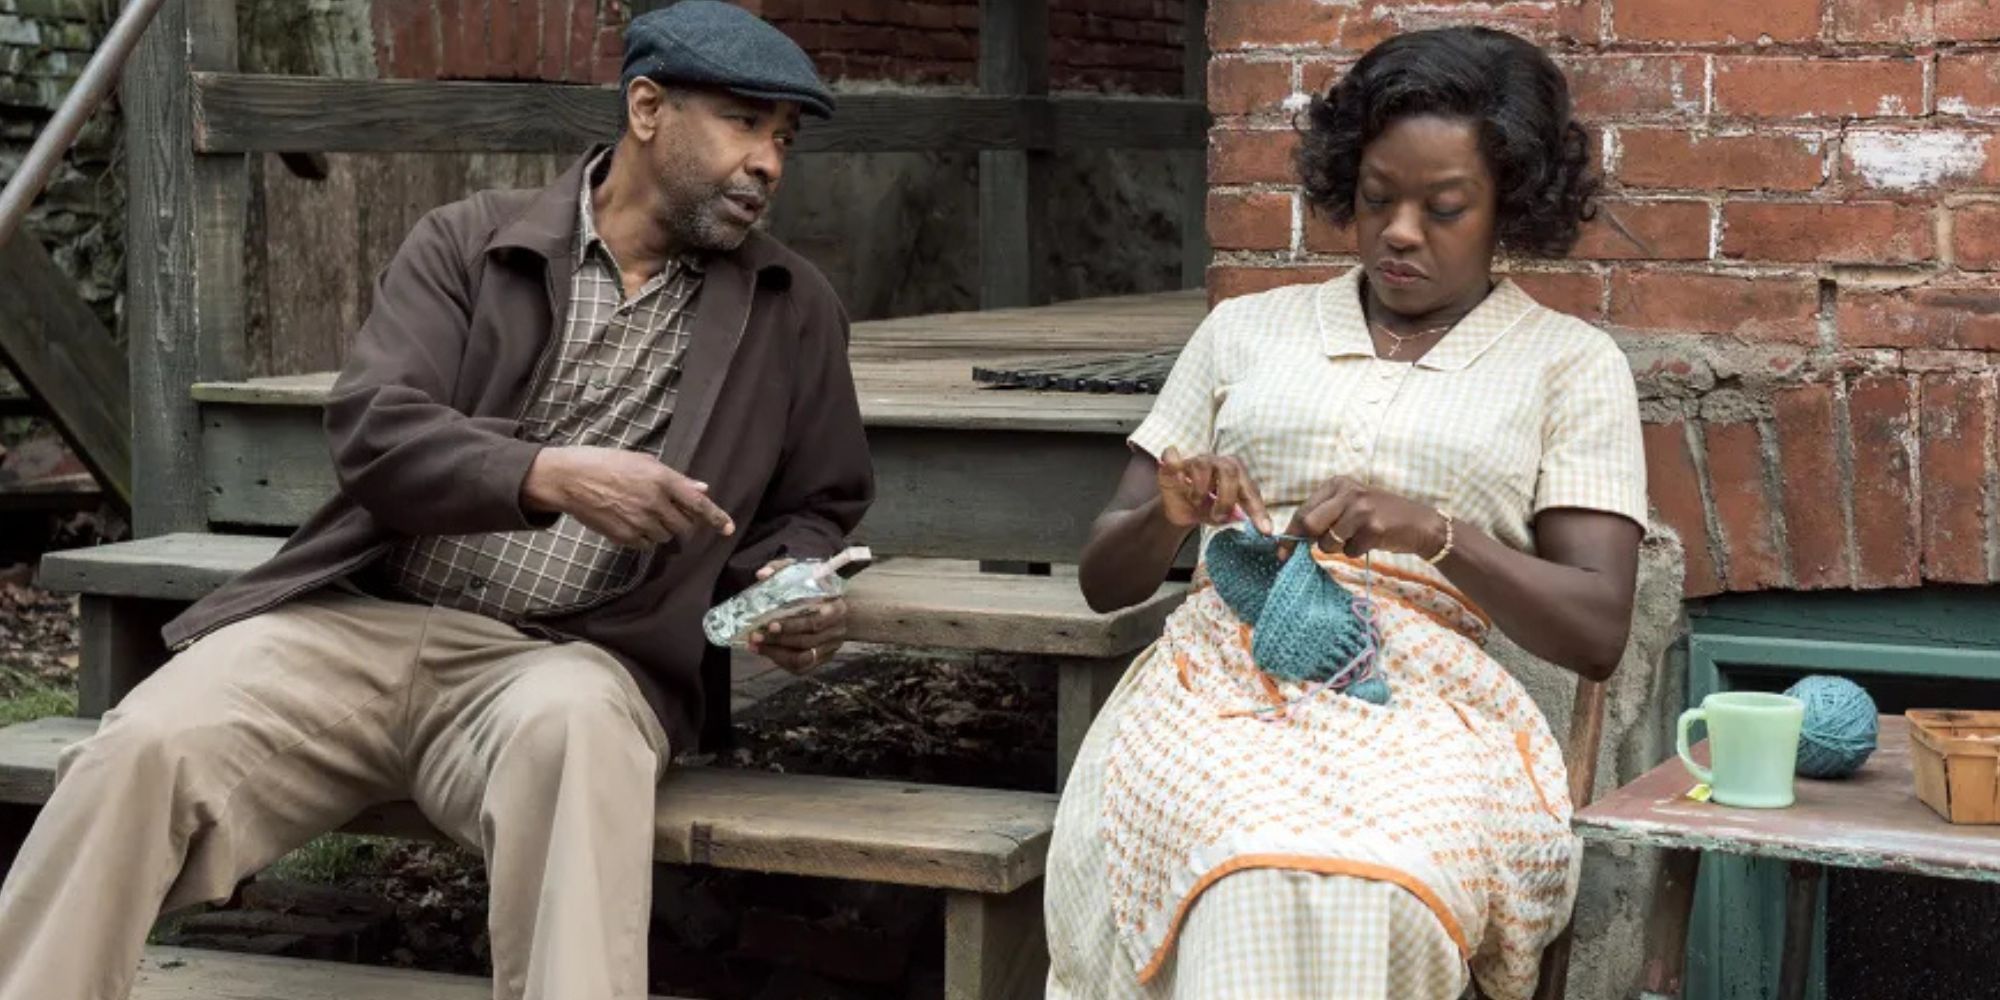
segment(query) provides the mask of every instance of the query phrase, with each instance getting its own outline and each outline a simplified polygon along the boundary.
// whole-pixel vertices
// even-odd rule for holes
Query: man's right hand
[[[647,454],[616,449],[585,446],[545,447],[534,460],[522,485],[523,503],[531,510],[566,514],[620,545],[645,548],[676,538],[685,538],[706,527],[728,536],[734,534],[734,521],[707,496],[707,485],[691,479]]]

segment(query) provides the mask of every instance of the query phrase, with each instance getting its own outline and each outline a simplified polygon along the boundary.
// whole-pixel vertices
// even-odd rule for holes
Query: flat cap
[[[643,76],[659,82],[712,86],[757,99],[797,102],[804,112],[825,118],[833,116],[834,94],[819,78],[808,54],[771,24],[740,7],[717,0],[682,0],[634,19],[627,28],[621,89],[627,89],[634,79]]]

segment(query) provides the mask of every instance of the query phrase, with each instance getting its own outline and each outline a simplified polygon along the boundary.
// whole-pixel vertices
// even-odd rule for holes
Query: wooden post
[[[187,606],[184,602],[118,597],[86,593],[80,597],[78,715],[93,718],[101,716],[168,659],[169,654],[161,637],[161,628]]]
[[[1692,850],[1668,849],[1663,851],[1662,864],[1644,937],[1645,949],[1642,970],[1642,996],[1650,1000],[1678,1000],[1682,993],[1686,963],[1687,936],[1702,852]]]
[[[1812,964],[1815,923],[1825,871],[1824,865],[1807,862],[1792,862],[1788,867],[1784,934],[1777,1000],[1803,1000],[1806,994]]]
[[[1184,194],[1182,209],[1182,289],[1202,288],[1211,256],[1211,249],[1206,232],[1205,221],[1208,187],[1207,176],[1207,142],[1206,137],[1189,155],[1192,159],[1192,184]],[[1205,104],[1209,54],[1207,42],[1207,0],[1189,0],[1184,5],[1186,20],[1184,24],[1184,99]]]
[[[1057,791],[1064,787],[1090,726],[1121,678],[1132,657],[1127,656],[1109,659],[1083,658],[1063,658],[1058,660]]]
[[[9,303],[0,313],[0,354],[30,392],[42,401],[63,435],[101,484],[123,503],[131,503],[132,486],[130,451],[131,439],[127,361],[114,339],[32,234],[19,234],[0,248],[0,302]]]
[[[945,1000],[1020,1000],[1043,995],[1049,962],[1043,922],[1043,883],[1038,879],[1005,896],[956,891],[946,895]]]
[[[128,172],[127,249],[129,357],[133,426],[134,531],[140,536],[207,528],[199,467],[199,419],[188,389],[196,381],[240,378],[244,374],[243,247],[247,201],[247,169],[242,155],[196,156],[190,75],[193,70],[233,71],[238,67],[235,0],[168,0],[127,66],[121,86]]]
[[[1046,301],[1046,284],[1042,277],[1046,267],[1037,222],[1044,200],[1051,153],[1044,149],[981,151],[979,166],[980,309],[1034,306]],[[983,94],[1008,96],[1045,96],[1048,91],[1048,0],[980,0],[980,81]]]

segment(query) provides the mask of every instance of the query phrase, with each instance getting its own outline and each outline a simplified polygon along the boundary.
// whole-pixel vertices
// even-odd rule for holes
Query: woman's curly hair
[[[1373,48],[1326,95],[1314,97],[1305,113],[1297,164],[1308,200],[1339,227],[1352,224],[1363,149],[1397,120],[1426,114],[1477,121],[1485,159],[1496,183],[1498,243],[1516,252],[1560,257],[1575,244],[1581,224],[1593,217],[1599,179],[1590,168],[1588,136],[1573,119],[1567,83],[1562,73],[1537,46],[1508,33],[1481,27],[1452,27],[1399,35]]]

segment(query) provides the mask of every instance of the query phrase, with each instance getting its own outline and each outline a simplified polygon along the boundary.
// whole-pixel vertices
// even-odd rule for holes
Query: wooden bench
[[[1054,795],[708,768],[676,768],[662,786],[656,818],[655,857],[661,863],[909,885],[945,891],[945,994],[949,999],[1039,997],[1047,962],[1039,887],[1057,803]],[[52,793],[57,755],[96,731],[95,719],[49,718],[0,729],[0,802],[39,806]],[[366,812],[346,828],[349,832],[442,839],[411,804],[401,803]],[[163,995],[300,998],[319,995],[275,992]]]
[[[487,980],[463,976],[325,962],[231,954],[187,948],[152,947],[147,949],[129,1000],[490,1000],[492,987]]]

